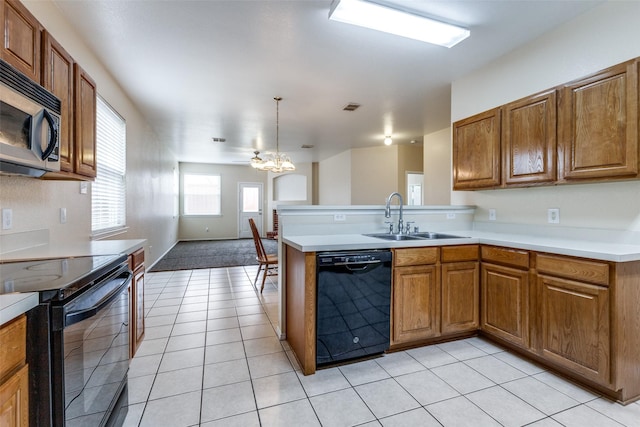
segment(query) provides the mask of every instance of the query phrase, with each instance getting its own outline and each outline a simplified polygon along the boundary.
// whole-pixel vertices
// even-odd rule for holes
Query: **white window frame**
[[[92,209],[91,226],[92,238],[100,238],[124,232],[127,228],[126,223],[126,120],[98,94],[96,102],[96,159],[97,175],[92,185],[91,202]]]
[[[190,172],[184,172],[182,175],[182,192],[181,190],[182,198],[182,215],[189,217],[217,217],[222,216],[222,178],[220,174],[214,173]],[[210,197],[217,198],[217,200],[213,202],[214,208],[217,203],[218,211],[213,210],[206,212],[188,212],[188,204],[187,199],[188,195],[187,188],[187,177],[207,177],[217,179],[218,183],[217,194],[215,189],[208,194],[204,194]]]

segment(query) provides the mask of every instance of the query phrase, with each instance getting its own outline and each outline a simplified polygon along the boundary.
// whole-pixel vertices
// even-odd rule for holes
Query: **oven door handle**
[[[120,296],[120,295],[129,285],[133,276],[130,271],[126,271],[124,275],[112,280],[121,280],[122,282],[113,290],[103,297],[100,301],[96,302],[93,306],[79,310],[67,312],[65,316],[64,326],[67,327],[93,316],[98,312],[110,304]]]

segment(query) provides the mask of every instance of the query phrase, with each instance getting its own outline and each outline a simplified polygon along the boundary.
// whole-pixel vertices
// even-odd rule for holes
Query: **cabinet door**
[[[609,292],[607,288],[544,275],[538,275],[538,286],[540,294],[541,337],[542,355],[548,360],[558,365],[568,368],[585,377],[606,385],[610,384],[610,338],[609,315]]]
[[[61,170],[67,172],[74,172],[74,167],[73,158],[74,152],[73,123],[74,113],[73,90],[74,86],[73,75],[73,59],[51,35],[47,31],[43,31],[43,67],[42,74],[43,86],[57,97],[61,102],[61,108],[62,112],[59,132],[60,138],[60,158]]]
[[[441,293],[442,299],[442,312],[441,329],[443,334],[477,330],[479,326],[479,262],[442,263],[442,289]]]
[[[132,334],[135,341],[135,350],[139,347],[144,337],[145,329],[145,325],[144,320],[145,316],[144,309],[144,279],[145,271],[144,266],[140,266],[134,273],[135,306],[135,332]]]
[[[501,110],[497,108],[457,122],[453,126],[453,190],[458,190],[495,187],[500,185],[500,156]]]
[[[96,84],[86,72],[76,63],[74,66],[75,130],[75,173],[91,178],[95,178],[96,174],[96,93]]]
[[[8,427],[27,427],[29,424],[29,397],[28,388],[29,384],[28,365],[24,365],[17,373],[12,376],[5,382],[0,385],[0,425]]]
[[[529,348],[529,290],[528,271],[491,264],[482,263],[482,278],[481,282],[482,290],[481,326],[482,330],[524,348]]]
[[[559,137],[559,179],[570,180],[616,177],[635,177],[638,173],[638,89],[637,62],[630,61],[610,68],[584,79],[565,85],[560,93],[558,133]]]
[[[432,337],[438,336],[440,330],[439,323],[440,315],[439,276],[437,266],[433,265],[424,266],[402,267],[394,269],[392,313],[392,344],[404,344]]]
[[[2,19],[2,31],[0,35],[2,42],[2,49],[0,52],[0,58],[4,60],[13,66],[32,80],[37,83],[41,83],[41,27],[39,23],[35,18],[20,2],[13,0],[2,0],[0,15]]]
[[[502,146],[504,162],[503,167],[503,181],[507,186],[516,185],[527,185],[554,181],[556,177],[556,91],[553,90],[526,98],[509,104],[504,107]]]

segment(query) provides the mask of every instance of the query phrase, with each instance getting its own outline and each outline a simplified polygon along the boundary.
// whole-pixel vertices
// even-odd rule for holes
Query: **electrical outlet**
[[[560,212],[558,208],[552,208],[548,209],[548,223],[551,223],[556,224],[560,223]]]
[[[454,219],[456,218],[456,214],[454,213],[447,213],[446,216],[447,219]]]
[[[12,209],[5,208],[3,209],[2,210],[2,229],[4,230],[8,230],[12,228]]]
[[[489,209],[489,221],[496,221],[496,209]]]
[[[88,184],[86,181],[82,181],[81,183],[80,181],[80,194],[87,194],[88,190]]]
[[[61,224],[65,224],[67,221],[67,213],[66,208],[60,208],[60,222]]]
[[[341,222],[346,221],[346,215],[344,214],[334,214],[334,222]]]

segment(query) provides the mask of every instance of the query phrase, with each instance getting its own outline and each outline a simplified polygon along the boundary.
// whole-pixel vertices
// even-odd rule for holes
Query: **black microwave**
[[[59,149],[61,104],[59,99],[39,85],[35,83],[4,61],[0,60],[0,173],[9,174],[15,174],[39,177],[48,171],[60,171]]]

